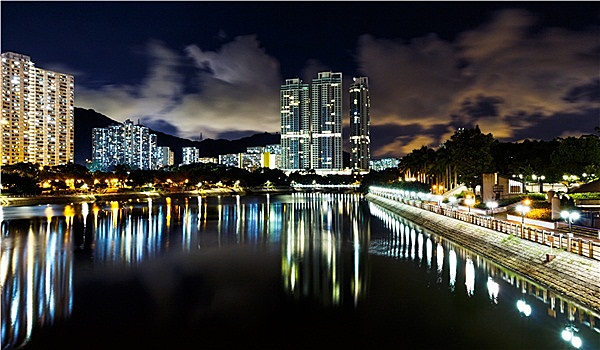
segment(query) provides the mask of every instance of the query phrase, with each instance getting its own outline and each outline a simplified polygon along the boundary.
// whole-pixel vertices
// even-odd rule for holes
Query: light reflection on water
[[[384,227],[388,228],[389,232],[371,241],[371,253],[414,262],[419,266],[426,260],[428,273],[433,260],[436,260],[437,269],[436,284],[440,285],[444,283],[444,273],[448,274],[448,287],[452,294],[456,292],[457,274],[464,275],[464,292],[471,299],[483,285],[490,302],[496,304],[504,300],[499,299],[501,288],[507,299],[503,301],[517,300],[515,307],[516,311],[525,317],[530,317],[533,310],[531,304],[535,304],[535,312],[545,314],[550,318],[560,320],[566,327],[560,327],[559,330],[574,328],[585,331],[589,348],[594,348],[600,344],[600,315],[546,288],[495,263],[469,251],[417,226],[411,222],[392,212],[375,204],[369,204],[371,214],[381,220]],[[416,258],[413,250],[422,251],[423,238],[427,243],[424,257],[420,252]],[[584,345],[576,342],[570,345],[577,348]],[[437,246],[435,252],[429,247],[431,243]],[[484,283],[476,283],[476,278],[482,278]],[[448,260],[443,259],[448,255]],[[457,253],[460,258],[460,265]]]
[[[266,251],[280,255],[281,289],[293,300],[300,302],[310,300],[326,307],[341,307],[359,309],[373,297],[371,280],[383,272],[375,270],[369,255],[391,258],[390,265],[395,261],[408,262],[423,271],[425,281],[430,276],[431,288],[448,289],[451,294],[461,293],[473,301],[483,295],[495,306],[520,301],[514,312],[525,314],[525,305],[530,308],[528,318],[544,313],[546,319],[553,319],[578,328],[584,339],[582,349],[597,341],[599,322],[597,315],[537,284],[521,277],[393,214],[376,205],[366,203],[359,195],[316,193],[290,195],[194,197],[139,200],[116,202],[2,208],[2,253],[0,264],[2,291],[2,348],[7,349],[26,343],[37,327],[47,327],[61,320],[68,320],[73,312],[73,300],[76,296],[75,281],[83,275],[105,268],[135,270],[170,254],[191,254],[234,246],[244,246],[259,252]]]

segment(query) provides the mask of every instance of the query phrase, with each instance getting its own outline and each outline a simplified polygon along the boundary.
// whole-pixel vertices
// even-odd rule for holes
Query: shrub
[[[551,217],[552,211],[550,208],[532,208],[526,215],[526,217],[532,219],[536,220],[540,220],[551,221]]]
[[[577,193],[569,194],[570,197],[574,199],[580,199],[578,200],[585,199],[596,199],[600,200],[600,192],[587,192],[585,193]]]

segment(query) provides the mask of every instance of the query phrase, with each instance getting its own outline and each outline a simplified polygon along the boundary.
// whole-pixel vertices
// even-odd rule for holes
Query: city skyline
[[[206,138],[234,139],[262,132],[280,132],[279,89],[288,77],[299,77],[308,82],[320,71],[340,71],[344,77],[343,91],[348,91],[353,76],[369,76],[371,104],[371,158],[400,157],[421,146],[436,147],[451,136],[457,128],[477,126],[504,142],[591,134],[600,123],[600,104],[598,4],[582,2],[531,3],[377,2],[181,2],[1,2],[2,28],[2,50],[31,56],[38,66],[75,76],[75,106],[93,109],[118,121],[133,119],[157,131],[191,139]],[[349,151],[348,101],[343,99],[344,150]]]

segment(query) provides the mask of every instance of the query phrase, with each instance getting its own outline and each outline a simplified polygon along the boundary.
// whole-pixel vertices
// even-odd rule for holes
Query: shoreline
[[[434,213],[428,211],[371,194],[366,194],[366,199],[383,207],[405,218],[426,229],[434,232],[473,252],[493,261],[552,290],[579,303],[595,313],[600,315],[600,265],[597,261],[562,250],[554,249],[552,253],[557,256],[550,262],[546,262],[546,255],[549,251],[549,247],[525,240],[519,239],[507,239],[509,235]]]
[[[146,198],[161,198],[181,196],[207,196],[230,195],[243,195],[292,193],[294,189],[284,190],[280,189],[272,190],[268,189],[260,190],[239,189],[241,190],[227,189],[211,189],[209,190],[183,191],[177,192],[164,192],[154,191],[102,193],[75,194],[53,195],[45,195],[21,197],[0,196],[0,206],[10,207],[19,206],[28,206],[50,204],[61,204],[102,201],[113,201]]]

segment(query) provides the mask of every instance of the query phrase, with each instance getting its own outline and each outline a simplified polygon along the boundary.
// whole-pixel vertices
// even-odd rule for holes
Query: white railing
[[[597,260],[600,260],[600,244],[592,240],[583,238],[577,238],[559,233],[549,230],[541,230],[537,228],[498,219],[492,217],[482,216],[475,213],[458,211],[453,207],[441,206],[441,199],[425,194],[408,191],[373,186],[369,188],[369,193],[390,200],[395,201],[452,218],[507,234],[514,235],[524,239],[551,247],[564,250]],[[435,201],[439,199],[438,204],[432,204],[431,201]]]

